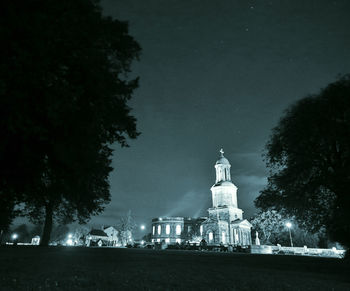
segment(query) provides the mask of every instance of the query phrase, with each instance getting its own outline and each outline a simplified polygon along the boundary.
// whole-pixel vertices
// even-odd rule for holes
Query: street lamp
[[[66,245],[71,246],[73,246],[74,243],[72,238],[73,236],[70,232],[68,235],[68,239],[66,241]]]
[[[287,222],[286,225],[289,231],[290,241],[291,247],[293,247],[293,243],[291,234],[291,230],[292,224],[289,222]]]
[[[141,230],[145,230],[145,225],[141,225],[140,228]]]
[[[19,237],[18,236],[15,232],[12,236],[12,239],[15,240]]]

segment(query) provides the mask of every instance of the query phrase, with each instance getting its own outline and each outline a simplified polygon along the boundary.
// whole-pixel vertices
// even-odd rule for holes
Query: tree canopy
[[[273,130],[272,135],[266,146],[266,161],[270,171],[267,187],[262,191],[255,202],[257,207],[264,209],[272,208],[279,209],[284,209],[291,215],[295,216],[301,224],[307,226],[309,230],[316,231],[324,227],[329,238],[346,246],[350,247],[350,197],[349,193],[350,181],[350,75],[346,75],[322,89],[320,93],[303,98],[290,107]]]
[[[300,227],[293,217],[289,217],[285,215],[284,211],[278,211],[270,209],[259,213],[254,216],[250,221],[253,227],[253,230],[258,232],[259,238],[261,244],[271,244],[290,245],[290,239],[288,229],[286,225],[287,222],[291,223],[292,227],[291,228],[293,242],[294,246],[299,246],[318,247],[320,244],[320,237],[322,240],[322,233],[313,234],[309,232],[304,228]],[[257,235],[253,232],[253,236]]]
[[[59,218],[64,222],[69,222],[77,219],[81,222],[86,221],[90,216],[101,212],[110,199],[108,176],[111,170],[112,143],[117,142],[127,147],[127,138],[136,138],[138,134],[136,127],[136,119],[130,114],[131,110],[127,103],[138,84],[138,79],[128,79],[132,61],[139,58],[140,46],[128,33],[128,24],[102,15],[98,1],[90,0],[15,0],[1,2],[0,7],[0,32],[1,42],[0,53],[1,57],[0,68],[0,134],[2,138],[0,145],[0,192],[12,192],[17,202],[25,203],[27,215],[34,220],[45,220],[42,244],[48,244],[53,218]]]

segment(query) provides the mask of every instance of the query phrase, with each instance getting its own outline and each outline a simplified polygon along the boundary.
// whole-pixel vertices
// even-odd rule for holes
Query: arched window
[[[166,234],[169,235],[170,233],[170,226],[168,223],[166,226]]]
[[[152,233],[154,236],[155,232],[155,226],[153,226],[152,229]]]
[[[213,232],[209,232],[209,242],[212,242],[213,240]]]
[[[226,241],[226,235],[224,231],[222,233],[222,243],[224,243],[225,245]]]
[[[176,235],[180,235],[181,233],[181,225],[176,225]]]
[[[161,225],[158,225],[158,235],[162,234],[161,233]]]

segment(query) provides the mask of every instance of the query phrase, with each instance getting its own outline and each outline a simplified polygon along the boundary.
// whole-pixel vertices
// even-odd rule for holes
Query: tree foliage
[[[250,221],[255,231],[258,231],[261,244],[277,244],[280,240],[279,241],[280,234],[284,231],[285,227],[286,220],[280,213],[275,210],[269,210],[262,212],[257,215]]]
[[[288,246],[290,243],[289,231],[285,224],[289,221],[292,225],[291,229],[294,246],[299,246],[301,247],[305,245],[309,247],[318,247],[320,238],[321,232],[314,234],[311,233],[306,229],[302,227],[295,221],[294,217],[290,217],[286,215],[283,211],[278,212],[278,211],[270,209],[259,213],[252,219],[250,221],[253,226],[253,232],[256,231],[258,232],[261,245],[262,244],[272,244],[276,245],[278,244]],[[255,233],[253,233],[254,238]]]
[[[271,137],[266,147],[266,159],[267,165],[270,169],[267,186],[256,200],[256,206],[266,210],[267,208],[284,209],[291,215],[296,217],[298,221],[314,232],[324,228],[331,239],[350,247],[350,197],[349,193],[350,183],[350,75],[346,75],[329,85],[318,94],[306,97],[297,102],[287,110],[282,118],[274,129]]]
[[[130,209],[125,216],[121,217],[119,223],[117,227],[119,238],[119,240],[123,246],[133,241],[133,231],[135,230],[136,226],[135,220],[131,214],[131,213]]]
[[[137,138],[136,120],[131,114],[127,103],[138,84],[138,79],[129,80],[128,75],[132,61],[138,58],[140,48],[138,44],[128,33],[128,24],[102,15],[98,1],[90,0],[15,0],[2,2],[0,6],[0,32],[1,42],[0,53],[1,57],[0,68],[0,134],[2,138],[0,144],[0,191],[15,193],[16,201],[24,202],[26,206],[26,213],[34,222],[45,221],[41,244],[48,244],[54,217],[65,223],[77,220],[82,223],[103,210],[105,204],[110,201],[108,176],[111,170],[112,143],[117,142],[127,147],[127,138]]]
[[[1,191],[0,189],[0,202],[1,200],[0,207],[0,244],[1,242],[1,236],[8,231],[13,218],[16,216],[15,205],[15,200],[11,192]]]

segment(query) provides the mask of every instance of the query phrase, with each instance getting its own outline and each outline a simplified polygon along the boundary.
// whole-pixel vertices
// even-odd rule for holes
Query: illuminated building
[[[152,219],[152,242],[161,242],[164,240],[165,243],[171,244],[180,243],[183,241],[193,240],[194,237],[200,236],[200,229],[201,223],[207,218],[196,218],[174,217],[163,217]]]
[[[194,237],[204,239],[209,244],[226,244],[246,246],[251,244],[251,224],[245,219],[243,219],[243,213],[242,209],[238,208],[237,199],[237,187],[232,183],[230,171],[231,166],[229,162],[224,156],[223,150],[220,150],[220,156],[215,165],[216,173],[216,179],[215,184],[211,187],[212,197],[212,207],[208,209],[209,216],[205,218],[164,217],[152,219],[152,242],[160,242],[173,243],[193,240]]]

